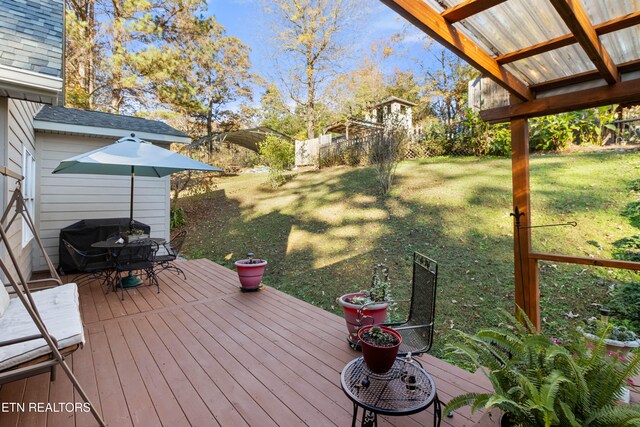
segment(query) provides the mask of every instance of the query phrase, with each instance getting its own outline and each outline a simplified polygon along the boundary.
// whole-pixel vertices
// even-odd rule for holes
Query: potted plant
[[[254,254],[250,252],[247,255],[248,259],[242,259],[234,262],[241,285],[241,291],[255,291],[261,289],[261,283],[268,261],[261,259],[254,259]]]
[[[402,339],[401,335],[396,331],[390,328],[383,326],[366,326],[359,329],[358,336],[362,350],[364,360],[367,366],[372,372],[380,374],[386,373],[394,364]]]
[[[494,389],[494,393],[467,393],[452,399],[445,409],[445,413],[470,404],[473,412],[478,409],[494,410],[499,408],[504,414],[501,425],[524,426],[577,426],[588,425],[609,426],[632,425],[640,416],[640,405],[616,405],[627,378],[634,376],[640,371],[640,357],[631,354],[626,358],[610,355],[602,340],[588,344],[577,332],[561,346],[558,340],[546,338],[537,332],[521,310],[518,318],[525,319],[526,325],[508,314],[504,315],[505,323],[513,325],[484,329],[473,335],[458,332],[456,341],[449,344],[447,348],[450,354],[461,357],[479,367],[489,379]]]
[[[124,241],[128,243],[144,239],[149,238],[149,234],[147,234],[141,229],[131,229],[121,233],[120,235],[124,240]]]
[[[584,328],[579,328],[587,340],[594,341],[603,340],[606,346],[608,351],[620,355],[626,355],[631,350],[640,347],[640,339],[635,332],[622,325],[617,325],[613,323],[609,322],[608,314],[608,310],[602,308],[600,321],[594,317],[588,319]]]
[[[358,331],[361,326],[379,324],[384,323],[387,318],[388,310],[391,299],[391,295],[388,268],[383,264],[376,264],[373,269],[372,281],[369,289],[343,295],[337,299],[337,303],[343,307],[344,316],[349,334],[348,339],[349,343],[355,348],[359,347]]]

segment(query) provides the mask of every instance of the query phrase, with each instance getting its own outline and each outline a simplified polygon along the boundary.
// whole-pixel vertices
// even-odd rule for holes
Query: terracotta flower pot
[[[382,326],[378,326],[385,332],[394,335],[399,342],[395,345],[386,347],[373,345],[362,338],[363,334],[375,326],[366,326],[359,330],[358,335],[365,363],[370,370],[375,373],[382,374],[390,370],[394,363],[400,346],[402,342],[402,337],[398,332],[390,328]]]
[[[351,293],[343,295],[336,301],[343,307],[344,315],[349,335],[348,339],[351,344],[358,345],[358,330],[362,326],[385,323],[387,312],[389,304],[385,302],[370,305],[359,313],[363,305],[354,304],[348,301],[354,297],[362,297],[363,293]]]
[[[242,288],[241,289],[246,291],[257,290],[259,289],[266,267],[268,263],[266,260],[258,259],[244,259],[234,262]]]

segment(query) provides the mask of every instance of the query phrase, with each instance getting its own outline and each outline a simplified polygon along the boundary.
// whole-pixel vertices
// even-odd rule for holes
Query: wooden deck
[[[351,424],[352,404],[340,389],[340,372],[346,363],[359,355],[350,349],[345,340],[346,330],[343,319],[271,288],[257,293],[240,293],[236,273],[207,260],[194,260],[179,264],[188,273],[186,282],[171,273],[161,275],[161,293],[150,287],[127,290],[123,303],[115,293],[104,294],[97,284],[80,287],[82,312],[87,332],[87,344],[70,358],[71,367],[110,426],[274,426],[347,426]],[[46,374],[0,387],[0,402],[68,402],[79,401],[66,377],[60,370],[57,381],[51,383]],[[440,397],[444,401],[465,391],[486,390],[489,384],[484,377],[471,374],[430,356],[421,357],[423,364],[435,379]],[[96,426],[91,414],[58,412],[42,413],[0,412],[0,426]],[[432,414],[430,410],[410,417],[386,418],[382,425],[407,426],[432,425]],[[480,415],[471,416],[466,408],[443,420],[445,426],[472,426]]]

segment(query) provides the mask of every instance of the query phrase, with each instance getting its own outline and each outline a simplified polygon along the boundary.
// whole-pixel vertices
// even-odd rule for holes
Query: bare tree
[[[392,186],[398,164],[403,157],[408,136],[406,128],[395,123],[386,127],[384,131],[372,133],[368,148],[367,154],[369,163],[375,171],[382,195],[384,195],[388,193]]]
[[[343,35],[348,29],[352,29],[356,19],[363,7],[363,0],[271,0],[265,3],[265,8],[273,15],[278,50],[282,53],[277,60],[279,67],[288,70],[286,75],[282,76],[290,96],[296,104],[304,109],[307,133],[309,139],[314,137],[318,111],[317,107],[324,84],[333,75],[347,51],[347,44]]]

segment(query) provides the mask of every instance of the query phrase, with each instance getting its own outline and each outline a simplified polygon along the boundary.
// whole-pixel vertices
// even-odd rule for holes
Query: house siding
[[[83,136],[42,133],[38,132],[36,138],[37,173],[40,178],[36,195],[36,210],[40,213],[37,222],[46,251],[57,266],[58,259],[59,232],[63,228],[83,219],[129,217],[130,185],[130,178],[122,176],[60,174],[53,175],[52,171],[64,159],[114,143],[114,139]],[[152,237],[169,238],[170,177],[158,178],[136,177],[134,196],[134,219],[150,225]],[[42,255],[34,253],[34,270],[46,269]]]
[[[4,123],[0,123],[0,129],[4,136],[0,138],[2,153],[1,162],[14,172],[22,173],[22,166],[23,146],[35,155],[35,136],[33,128],[33,119],[41,107],[40,104],[26,101],[3,98],[0,102],[0,113],[4,119]],[[7,232],[9,243],[23,273],[29,278],[32,271],[31,255],[33,244],[33,240],[23,248],[22,243],[22,219],[17,218]],[[3,211],[6,204],[11,198],[16,187],[16,181],[11,178],[3,178],[2,205]],[[4,247],[0,255],[6,263],[10,265],[10,260]],[[36,212],[30,213],[37,218]]]

